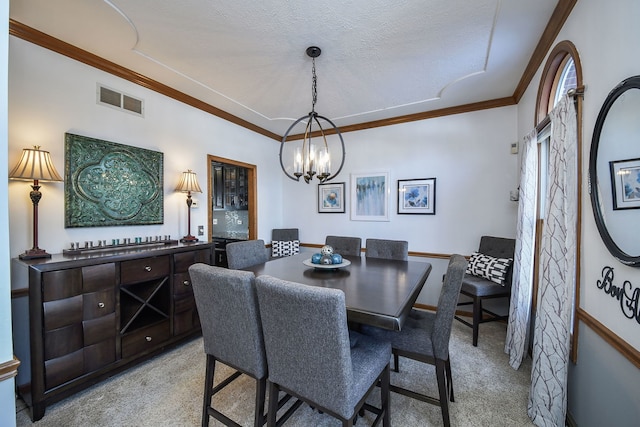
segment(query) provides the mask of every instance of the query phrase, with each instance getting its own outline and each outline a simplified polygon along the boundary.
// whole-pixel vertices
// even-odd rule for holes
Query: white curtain
[[[576,253],[577,199],[577,121],[573,99],[565,95],[550,114],[551,124],[551,137],[549,153],[548,185],[540,261],[540,276],[533,345],[532,380],[528,406],[528,415],[536,426],[564,426],[567,406],[567,380],[570,344],[572,303],[575,286]]]
[[[520,178],[518,213],[513,271],[513,277],[509,319],[505,344],[505,353],[510,355],[509,363],[514,369],[518,369],[525,355],[529,340],[530,319],[532,299],[536,217],[538,171],[537,133],[535,129],[524,137]]]

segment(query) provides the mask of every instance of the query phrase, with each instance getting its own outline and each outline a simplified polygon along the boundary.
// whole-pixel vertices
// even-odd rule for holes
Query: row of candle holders
[[[83,246],[81,246],[80,242],[71,242],[70,249],[64,249],[62,253],[70,255],[78,254],[89,251],[112,249],[125,247],[146,245],[169,244],[177,243],[177,240],[172,240],[170,235],[139,237],[119,239],[111,239],[110,245],[107,240],[98,240],[97,243],[93,241],[85,241]]]

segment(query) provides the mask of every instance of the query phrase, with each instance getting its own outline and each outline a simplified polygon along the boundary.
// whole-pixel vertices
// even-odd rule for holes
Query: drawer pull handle
[[[150,336],[146,336],[145,338],[147,342],[151,342],[152,341],[152,337]]]
[[[183,285],[186,286],[190,286],[190,282],[189,280],[185,280],[184,282],[183,280]]]
[[[150,266],[145,266],[145,271],[150,272],[152,269]]]
[[[105,306],[106,305],[102,302],[99,302],[98,305],[99,308],[104,308]]]

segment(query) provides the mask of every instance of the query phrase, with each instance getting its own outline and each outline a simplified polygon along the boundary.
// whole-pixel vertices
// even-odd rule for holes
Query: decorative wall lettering
[[[614,285],[614,269],[609,266],[605,266],[602,270],[602,280],[597,280],[597,287],[605,292],[606,294],[619,301],[621,312],[622,310],[623,315],[629,319],[635,319],[637,323],[640,323],[640,310],[639,306],[640,294],[640,287],[636,287],[634,288],[630,281],[625,280],[621,286]]]

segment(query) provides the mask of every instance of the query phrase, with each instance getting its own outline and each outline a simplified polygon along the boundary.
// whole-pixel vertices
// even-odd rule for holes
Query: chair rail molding
[[[20,361],[15,357],[11,360],[0,363],[0,382],[10,379],[16,376],[18,367],[20,365]]]

